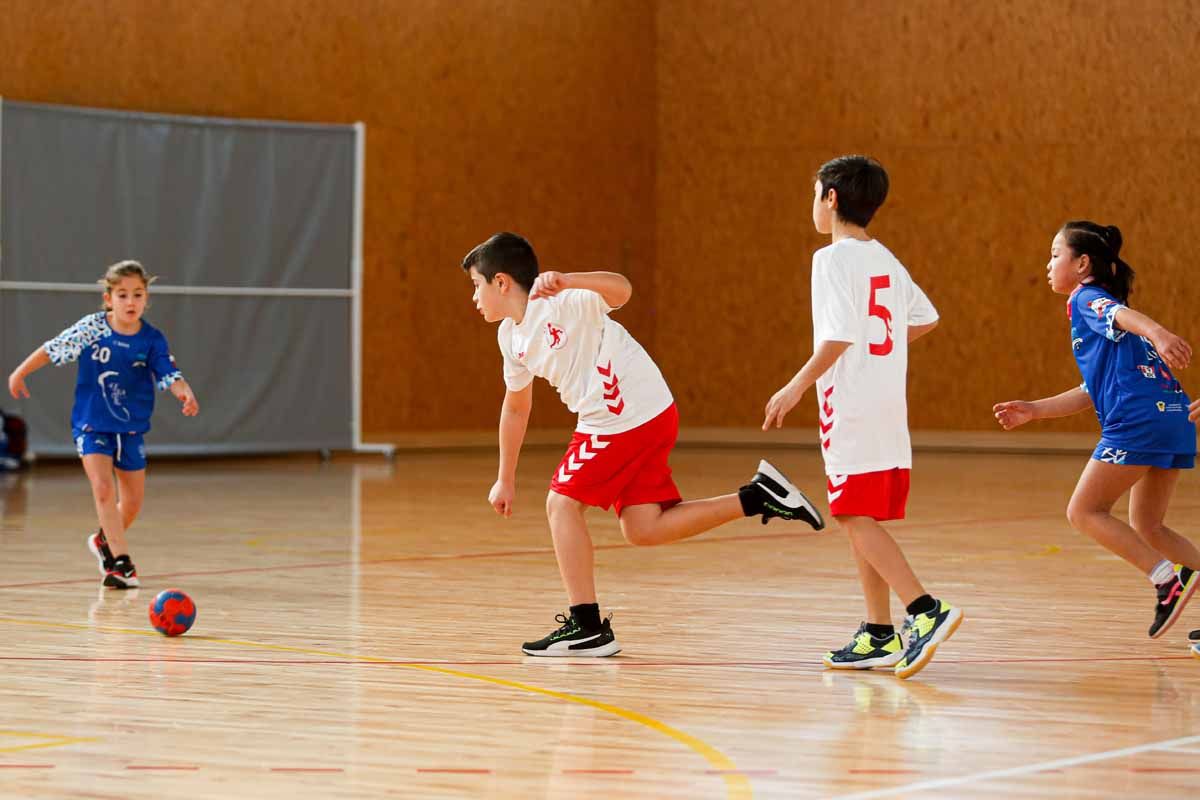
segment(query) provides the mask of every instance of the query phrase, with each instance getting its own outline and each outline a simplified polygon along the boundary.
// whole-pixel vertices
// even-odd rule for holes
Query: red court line
[[[0,764],[0,769],[53,769],[57,765],[49,764]]]
[[[487,769],[463,769],[441,768],[419,768],[415,771],[419,773],[448,774],[491,774],[493,770]]]
[[[316,562],[230,569],[165,573],[139,576],[143,581],[175,578],[301,570],[322,569],[353,566],[355,562],[348,560]],[[554,555],[554,548],[536,548],[524,550],[494,551],[478,553],[434,554],[367,560],[359,562],[359,566],[438,561],[450,561],[509,557]],[[716,537],[705,539],[691,539],[674,544],[681,546],[696,546],[748,541],[805,538],[821,535],[815,532],[805,532]],[[24,588],[57,586],[95,583],[94,577],[4,584],[0,584],[0,590]],[[622,543],[595,546],[594,550],[632,549],[632,545]]]
[[[851,774],[870,775],[906,775],[919,774],[918,770],[894,769],[850,769],[846,771]]]
[[[158,770],[173,771],[197,771],[201,767],[193,765],[163,765],[159,766],[149,765],[128,765],[124,768],[128,770],[154,771]]]

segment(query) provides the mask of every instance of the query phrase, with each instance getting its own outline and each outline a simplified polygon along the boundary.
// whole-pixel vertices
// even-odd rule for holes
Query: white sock
[[[1172,580],[1175,576],[1174,564],[1168,560],[1163,560],[1156,565],[1148,575],[1150,581],[1153,585],[1157,586]]]

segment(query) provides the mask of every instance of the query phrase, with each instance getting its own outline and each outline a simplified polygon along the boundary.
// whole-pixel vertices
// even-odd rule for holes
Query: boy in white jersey
[[[820,414],[820,436],[827,474],[830,511],[849,535],[866,601],[867,617],[848,646],[824,655],[827,667],[861,669],[891,665],[902,679],[918,673],[962,621],[962,611],[927,594],[897,544],[880,522],[904,518],[911,465],[911,448],[907,424],[906,379],[908,344],[937,326],[938,313],[895,256],[865,230],[888,193],[888,176],[878,161],[862,156],[843,156],[820,167],[814,187],[813,220],[818,233],[832,235],[832,244],[814,253],[812,275],[814,354],[798,373],[767,404],[763,430],[777,426],[815,382]],[[907,618],[902,632],[910,633],[907,648],[891,624],[890,589],[906,604]]]
[[[498,341],[503,356],[506,391],[499,424],[500,474],[489,494],[489,503],[504,517],[512,516],[516,467],[531,408],[533,378],[548,379],[579,420],[567,453],[552,477],[546,507],[560,573],[569,597],[570,614],[557,617],[562,626],[542,639],[522,645],[524,654],[536,656],[610,656],[620,650],[608,619],[601,620],[595,587],[592,544],[584,516],[587,507],[615,508],[624,537],[633,545],[657,545],[691,537],[743,516],[805,521],[818,531],[825,525],[819,512],[805,496],[768,462],[762,461],[750,482],[731,495],[683,502],[671,476],[668,458],[677,437],[678,417],[673,398],[657,366],[633,337],[607,314],[627,302],[633,289],[625,277],[611,272],[568,273],[540,272],[531,244],[515,233],[498,233],[472,250],[461,262],[475,286],[473,301],[487,322],[499,322]]]

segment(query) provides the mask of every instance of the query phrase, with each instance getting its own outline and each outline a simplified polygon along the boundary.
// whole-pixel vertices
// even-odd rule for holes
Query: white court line
[[[1200,754],[1200,749],[1196,748],[1180,747],[1168,748],[1173,752],[1178,752],[1194,754]]]
[[[1200,735],[1196,735],[1120,749],[1095,753],[1023,766],[977,773],[963,776],[917,782],[901,786],[838,796],[840,800],[865,800],[914,793],[926,790],[942,788],[1023,775],[1103,761],[1155,750],[1168,750],[1179,746],[1200,743]]]

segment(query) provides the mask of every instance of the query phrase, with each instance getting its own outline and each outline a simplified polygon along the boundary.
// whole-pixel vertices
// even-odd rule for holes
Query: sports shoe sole
[[[94,534],[87,536],[86,542],[89,550],[97,559],[99,567],[99,571],[102,576],[106,576],[107,572],[104,566],[104,559],[102,554],[94,543]]]
[[[1189,587],[1184,592],[1171,615],[1163,625],[1157,632],[1150,636],[1151,640],[1159,638],[1167,632],[1174,624],[1200,584],[1200,571],[1193,574]]]
[[[930,642],[926,645],[917,661],[909,665],[903,670],[897,669],[895,673],[900,679],[907,679],[921,671],[933,657],[939,645],[949,639],[956,631],[963,621],[964,617],[961,609],[956,608],[951,611],[947,621],[934,635]]]
[[[523,647],[522,652],[526,655],[537,657],[562,657],[579,658],[584,657],[589,658],[608,657],[622,651],[620,646],[615,640],[602,646],[588,649],[570,650],[565,648],[541,650],[531,650]]]
[[[122,590],[140,588],[140,583],[136,576],[129,578],[122,578],[115,576],[106,574],[102,584],[107,587]]]
[[[1194,658],[1200,659],[1200,644],[1195,644],[1190,649],[1192,654]]]
[[[902,651],[891,655],[851,662],[835,662],[824,656],[822,660],[826,668],[844,670],[865,670],[877,667],[893,667],[903,659],[904,652]]]

